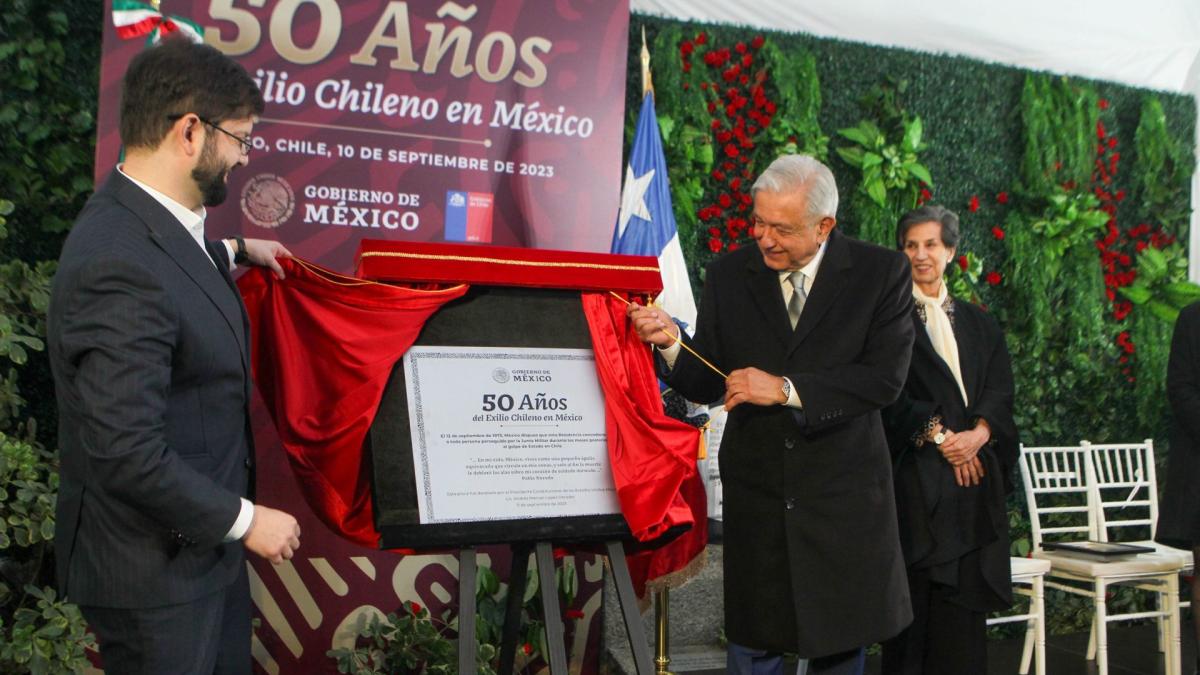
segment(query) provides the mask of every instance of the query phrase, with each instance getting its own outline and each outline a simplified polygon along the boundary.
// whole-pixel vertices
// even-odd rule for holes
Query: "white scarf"
[[[959,388],[964,404],[968,404],[968,398],[962,376],[957,345],[950,320],[943,307],[948,295],[947,287],[943,280],[936,298],[928,297],[914,282],[913,289],[913,296],[916,302],[924,306],[926,330],[936,352],[948,366]]]

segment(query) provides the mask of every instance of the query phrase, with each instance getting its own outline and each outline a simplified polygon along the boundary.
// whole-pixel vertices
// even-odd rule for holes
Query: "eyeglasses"
[[[242,156],[248,156],[253,146],[253,137],[250,136],[244,137],[239,136],[223,128],[218,124],[198,115],[195,116],[204,124],[230,137],[238,143]],[[186,114],[177,114],[168,116],[168,120],[173,122],[186,116]]]

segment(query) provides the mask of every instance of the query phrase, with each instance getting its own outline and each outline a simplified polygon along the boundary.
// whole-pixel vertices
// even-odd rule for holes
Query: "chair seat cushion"
[[[1164,552],[1143,553],[1118,559],[1106,560],[1085,554],[1075,554],[1062,551],[1035,551],[1033,557],[1049,561],[1054,571],[1060,571],[1081,577],[1099,577],[1160,574],[1173,571],[1178,573],[1183,567],[1183,561],[1176,554]]]

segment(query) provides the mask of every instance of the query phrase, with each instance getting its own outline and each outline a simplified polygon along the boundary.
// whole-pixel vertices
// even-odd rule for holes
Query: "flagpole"
[[[655,593],[655,620],[656,654],[655,663],[657,675],[673,675],[669,669],[670,660],[669,651],[669,590],[665,587]],[[650,55],[647,44],[644,24],[641,31],[642,43],[640,55],[643,98],[647,95],[653,95],[653,86],[650,65]]]

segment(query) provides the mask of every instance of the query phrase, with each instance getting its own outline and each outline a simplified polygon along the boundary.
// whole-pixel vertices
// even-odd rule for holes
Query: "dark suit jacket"
[[[1167,392],[1170,403],[1173,423],[1171,432],[1165,488],[1156,535],[1156,541],[1188,550],[1200,545],[1200,302],[1187,307],[1180,313],[1173,334],[1167,372]]]
[[[695,339],[688,342],[725,372],[752,366],[791,379],[805,408],[801,414],[782,406],[739,405],[728,416],[719,456],[724,495],[725,627],[729,640],[747,647],[792,652],[811,658],[863,646],[896,635],[912,618],[898,535],[889,456],[879,411],[895,399],[905,380],[913,339],[910,269],[904,255],[833,233],[795,331],[790,327],[777,272],[766,267],[756,247],[746,247],[715,260],[708,269]],[[724,381],[685,351],[665,379],[690,400],[713,401],[724,395]]]
[[[116,170],[81,212],[64,246],[54,282],[48,320],[48,346],[55,382],[60,424],[61,481],[56,524],[57,573],[60,590],[77,604],[121,608],[140,608],[182,603],[223,588],[234,581],[244,560],[241,542],[222,543],[251,484],[251,444],[247,408],[250,390],[246,317],[225,265],[219,266],[200,248],[174,216]]]
[[[897,402],[883,411],[893,456],[901,540],[909,567],[927,570],[932,580],[957,589],[950,599],[977,612],[1003,609],[1012,603],[1006,494],[1012,490],[1011,474],[1019,455],[1017,433],[1013,416],[1013,377],[1004,335],[993,318],[974,305],[955,300],[953,329],[969,405],[964,405],[958,385],[945,361],[936,353],[921,318],[914,309],[912,316],[916,338],[906,384]],[[952,467],[931,442],[918,446],[913,442],[934,414],[940,414],[946,427],[957,432],[974,427],[976,418],[986,419],[991,429],[991,440],[979,453],[986,473],[982,485],[964,488],[956,484]]]

